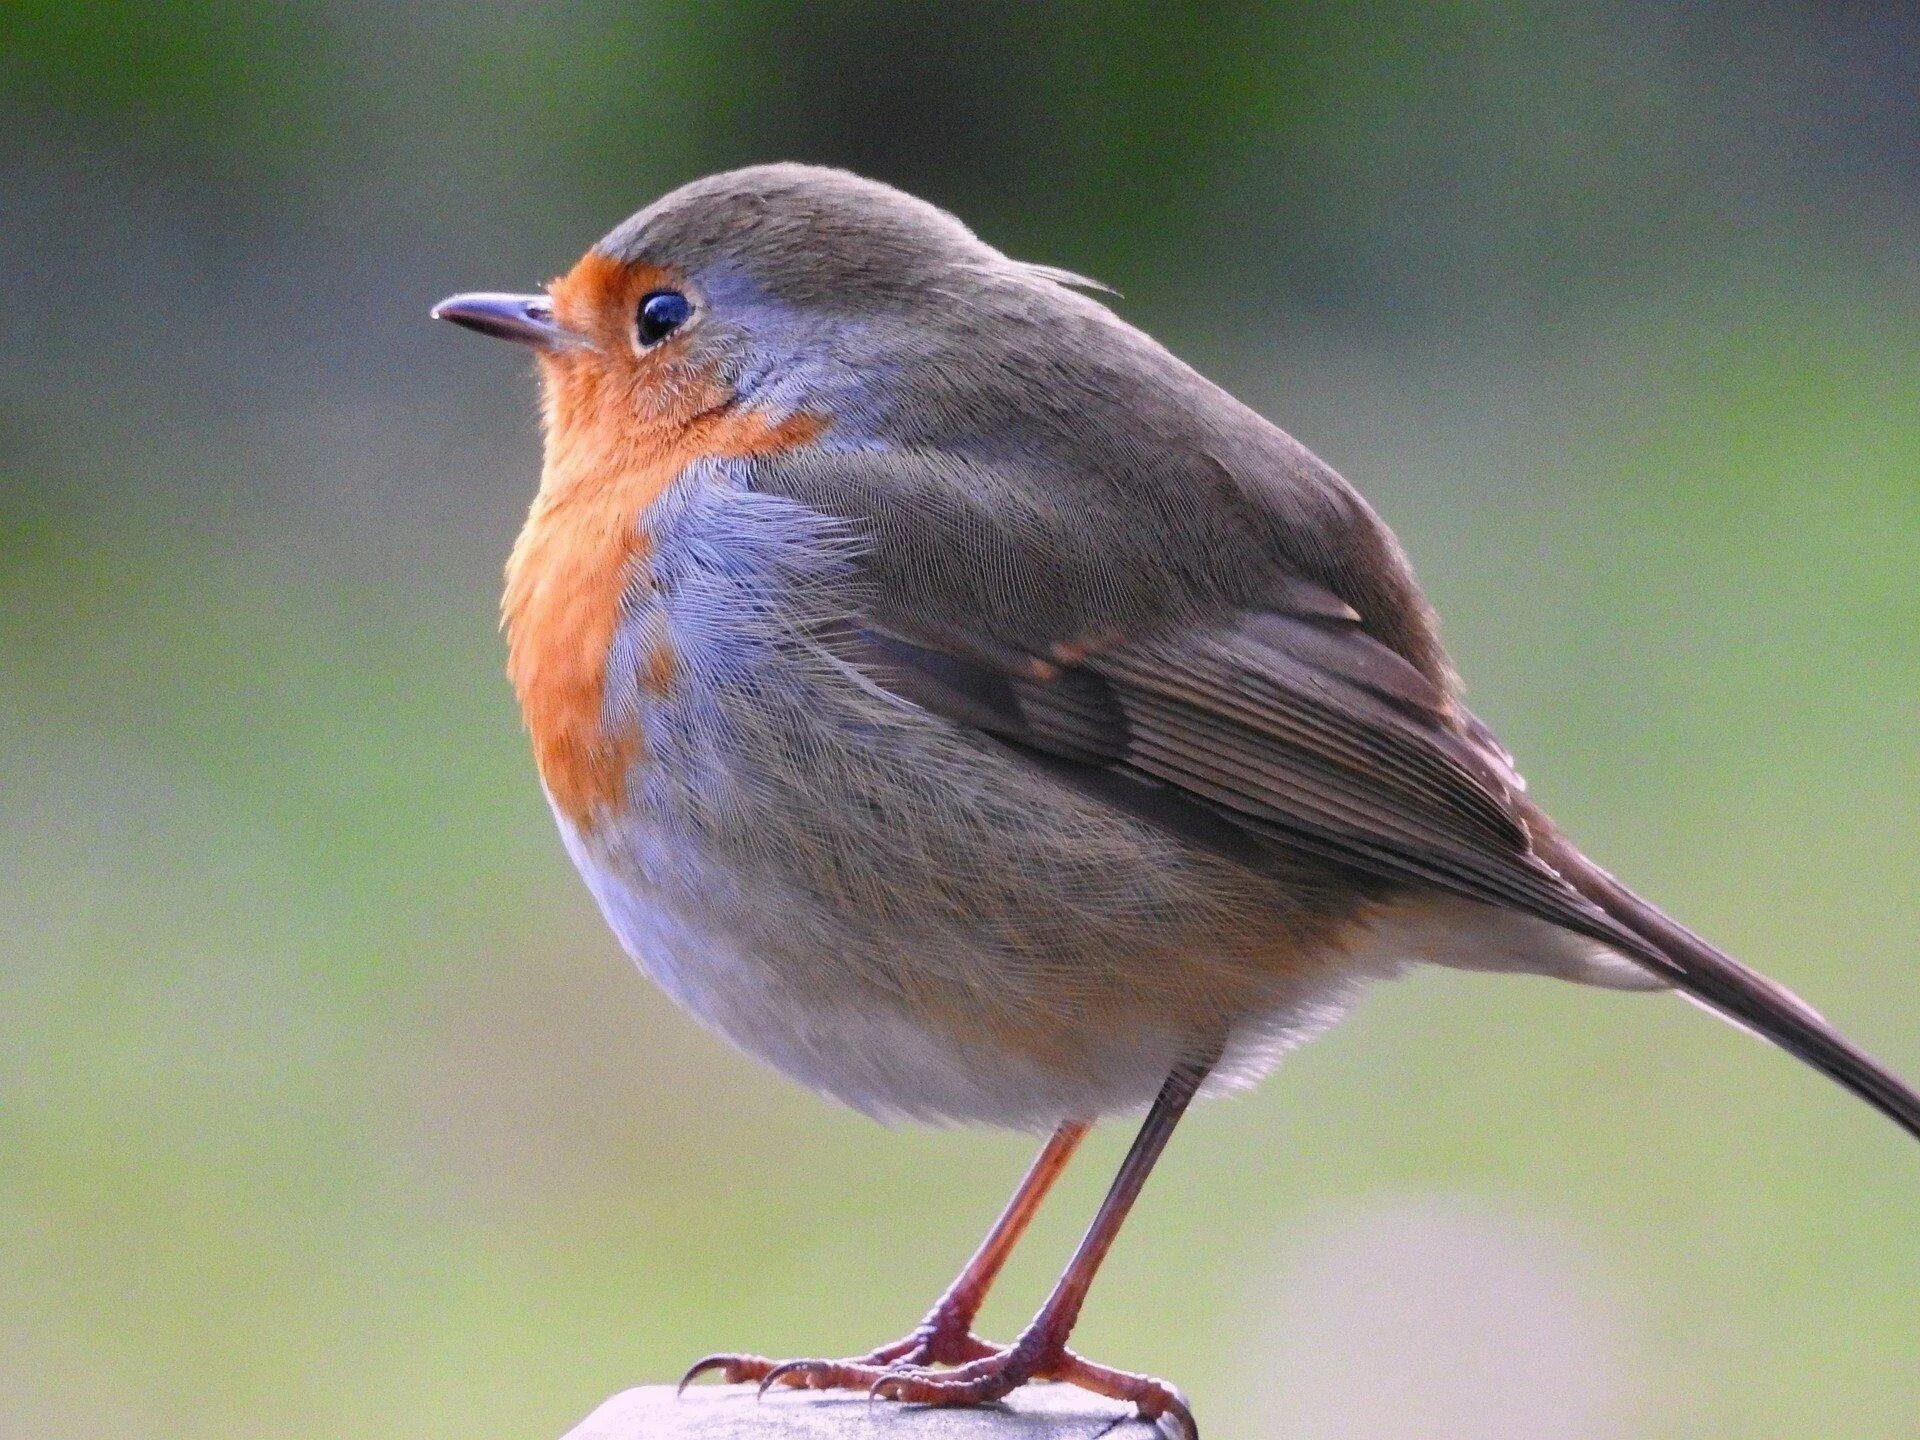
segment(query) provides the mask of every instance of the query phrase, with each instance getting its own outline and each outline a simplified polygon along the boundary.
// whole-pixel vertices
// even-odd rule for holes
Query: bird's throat
[[[825,428],[819,418],[797,414],[775,422],[755,412],[722,405],[692,406],[686,418],[656,413],[642,420],[625,389],[550,367],[547,376],[547,444],[541,487],[507,564],[502,616],[508,644],[508,671],[532,739],[538,769],[554,805],[585,833],[624,804],[629,774],[646,756],[639,714],[609,714],[607,668],[629,591],[649,584],[653,538],[645,520],[652,503],[697,460],[738,460],[807,444]],[[667,639],[641,658],[640,693],[668,692],[681,668]]]

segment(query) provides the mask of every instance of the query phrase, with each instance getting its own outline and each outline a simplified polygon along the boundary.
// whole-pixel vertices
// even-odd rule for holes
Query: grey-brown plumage
[[[450,318],[541,347],[548,390],[549,472],[515,571],[523,608],[610,618],[592,737],[569,750],[542,731],[587,685],[521,689],[548,783],[620,756],[613,783],[554,796],[569,847],[623,941],[676,997],[744,1047],[820,1089],[877,1114],[1056,1127],[1055,1148],[1096,1116],[1157,1100],[1101,1221],[1022,1345],[987,1358],[950,1334],[887,1355],[975,1361],[941,1384],[916,1373],[902,1397],[973,1401],[1050,1372],[1181,1415],[1164,1386],[1069,1365],[1063,1342],[1093,1267],[1181,1109],[1207,1083],[1247,1082],[1333,1016],[1355,984],[1417,961],[1540,973],[1624,988],[1676,987],[1808,1061],[1920,1136],[1920,1098],[1798,1000],[1663,916],[1582,857],[1530,800],[1509,756],[1462,703],[1433,616],[1395,539],[1358,493],[1296,441],[1182,363],[1061,272],[1009,259],[932,205],[842,172],[779,164],[708,178],[674,193],[617,228],[545,297],[466,296],[443,307]],[[620,565],[582,566],[555,533],[615,545]],[[864,1383],[883,1372],[861,1365],[800,1372],[821,1383]],[[582,575],[615,577],[599,611],[574,592]],[[736,1356],[730,1375],[770,1373]]]
[[[797,452],[754,462],[753,485],[858,524],[880,663],[924,672],[915,693],[963,722],[1035,752],[1152,781],[1245,832],[1352,868],[1358,889],[1426,885],[1526,913],[1591,938],[1784,1045],[1920,1134],[1920,1101],[1797,1002],[1625,892],[1552,830],[1488,732],[1460,706],[1433,617],[1395,540],[1362,498],[1306,449],[1052,273],[1008,260],[937,209],[851,175],[777,165],[698,182],[623,226],[603,246],[626,260],[658,258],[692,269],[735,266],[781,303],[858,320],[866,362],[884,374],[897,365],[903,403],[874,405],[885,448]]]

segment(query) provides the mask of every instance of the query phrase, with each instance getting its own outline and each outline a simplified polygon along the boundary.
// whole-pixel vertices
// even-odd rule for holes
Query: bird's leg
[[[1046,1197],[1089,1130],[1086,1121],[1069,1121],[1058,1127],[1038,1154],[1011,1199],[973,1256],[918,1326],[906,1339],[872,1352],[872,1361],[884,1364],[959,1364],[990,1349],[971,1334],[972,1324],[997,1277]]]
[[[871,1388],[875,1395],[909,1402],[942,1405],[972,1405],[993,1401],[1033,1379],[1060,1380],[1135,1404],[1142,1418],[1165,1423],[1174,1433],[1197,1440],[1197,1428],[1182,1396],[1163,1382],[1091,1364],[1067,1350],[1067,1341],[1098,1269],[1179,1119],[1204,1081],[1210,1065],[1180,1065],[1165,1082],[1097,1214],[1047,1301],[1014,1343],[1004,1349],[987,1352],[947,1372],[896,1368],[882,1373]]]
[[[1016,1191],[974,1255],[921,1322],[908,1336],[850,1361],[776,1361],[755,1355],[717,1354],[698,1361],[682,1379],[682,1386],[706,1372],[719,1370],[728,1383],[751,1381],[817,1388],[869,1388],[877,1374],[892,1365],[961,1364],[996,1352],[971,1333],[972,1324],[989,1290],[1041,1204],[1088,1132],[1086,1121],[1069,1121],[1058,1126],[1032,1163]]]

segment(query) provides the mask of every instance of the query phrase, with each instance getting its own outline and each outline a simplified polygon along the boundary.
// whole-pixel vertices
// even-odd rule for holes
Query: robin
[[[1684,994],[1808,1062],[1920,1137],[1920,1097],[1795,997],[1668,918],[1584,857],[1529,798],[1510,756],[1463,703],[1431,610],[1395,538],[1358,493],[1307,449],[1114,314],[1074,274],[1009,258],[932,204],[839,170],[776,163],[713,176],[680,188],[619,225],[541,295],[457,295],[434,315],[535,349],[544,388],[542,483],[505,572],[508,667],[564,843],[623,946],[679,1003],[745,1050],[824,1094],[881,1119],[983,1122],[1051,1136],[979,1252],[911,1335],[850,1361],[711,1355],[688,1372],[944,1405],[986,1403],[1033,1379],[1063,1380],[1130,1403],[1174,1433],[1198,1433],[1172,1386],[1089,1362],[1066,1347],[1095,1272],[1183,1112],[1195,1098],[1247,1086],[1336,1018],[1363,984],[1421,962]],[[973,1316],[1020,1233],[1094,1120],[1145,1108],[1144,1124],[1067,1269],[1027,1329],[1003,1348],[973,1334]]]

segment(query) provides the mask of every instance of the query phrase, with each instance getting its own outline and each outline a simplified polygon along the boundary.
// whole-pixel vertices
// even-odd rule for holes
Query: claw
[[[771,1367],[761,1379],[758,1388],[756,1398],[762,1398],[775,1384],[784,1382],[803,1388],[805,1382],[788,1381],[787,1377],[807,1370],[817,1362],[807,1360],[790,1360]]]
[[[1199,1440],[1198,1428],[1189,1406],[1180,1392],[1170,1387],[1165,1387],[1167,1392],[1166,1408],[1156,1415],[1148,1415],[1144,1407],[1137,1404],[1142,1418],[1150,1420],[1158,1431],[1172,1440]]]
[[[714,1353],[697,1360],[682,1376],[676,1387],[676,1396],[683,1394],[688,1385],[706,1373],[717,1370],[722,1371],[726,1383],[739,1383],[748,1377],[748,1372],[770,1362],[756,1356],[722,1353]]]

